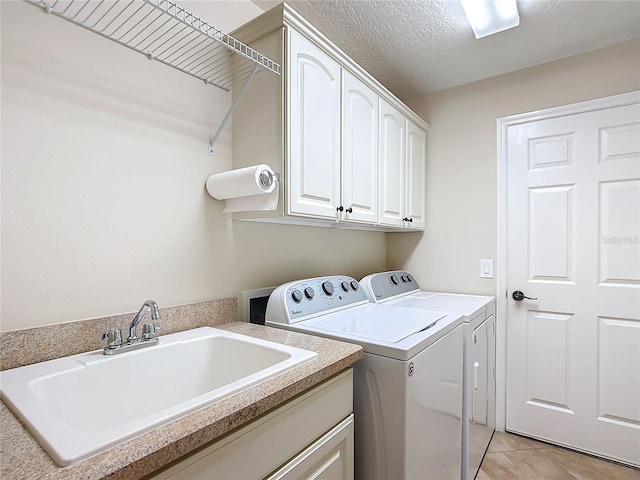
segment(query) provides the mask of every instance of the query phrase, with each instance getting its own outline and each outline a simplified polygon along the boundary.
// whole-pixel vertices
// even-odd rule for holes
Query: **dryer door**
[[[469,435],[469,478],[474,478],[478,469],[495,428],[495,387],[494,364],[495,338],[494,315],[492,315],[472,332],[470,354],[470,383],[471,395]]]
[[[488,418],[488,378],[489,354],[488,352],[489,344],[487,320],[473,331],[472,338],[471,358],[472,372],[472,422],[475,424],[486,425]]]

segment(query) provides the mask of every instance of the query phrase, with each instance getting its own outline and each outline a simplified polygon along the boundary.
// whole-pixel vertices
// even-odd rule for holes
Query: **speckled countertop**
[[[277,376],[248,390],[243,391],[141,435],[71,467],[61,468],[56,465],[4,404],[0,403],[0,439],[1,453],[0,476],[1,480],[24,479],[132,479],[142,477],[166,465],[201,446],[238,427],[347,368],[362,357],[362,348],[356,345],[303,334],[240,322],[214,326],[221,329],[318,352],[318,357],[294,369]]]

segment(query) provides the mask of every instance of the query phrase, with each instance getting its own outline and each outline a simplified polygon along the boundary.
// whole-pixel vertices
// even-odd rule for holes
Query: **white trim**
[[[339,63],[342,67],[357,78],[362,81],[378,95],[394,106],[423,129],[428,131],[431,127],[428,123],[411,109],[386,87],[318,30],[298,13],[288,4],[283,1],[282,6],[283,24],[294,29],[303,35]]]
[[[520,114],[504,117],[498,119],[498,125],[503,124],[509,126],[536,121],[599,110],[636,104],[640,102],[640,90],[583,102]]]
[[[378,95],[394,106],[424,130],[430,130],[430,125],[387,88],[299,14],[288,4],[283,2],[272,8],[250,22],[232,32],[235,38],[249,44],[284,25],[286,29],[293,28],[339,63],[342,67],[369,86]],[[286,65],[281,65],[281,71],[286,72]]]
[[[506,282],[506,217],[507,208],[506,195],[507,191],[506,176],[506,144],[508,121],[509,117],[497,119],[497,248],[497,264],[494,272],[496,276],[496,431],[505,431],[506,426],[506,304],[507,287]]]
[[[497,118],[497,257],[496,280],[496,310],[497,314],[496,325],[496,431],[506,431],[506,399],[507,309],[508,291],[506,258],[507,248],[507,132],[509,127],[520,124],[610,108],[636,104],[640,104],[640,91],[626,93],[583,102],[505,117]]]

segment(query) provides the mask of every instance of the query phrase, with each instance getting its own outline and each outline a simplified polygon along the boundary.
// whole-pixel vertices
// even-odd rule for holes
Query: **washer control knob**
[[[298,291],[297,289],[290,293],[293,300],[297,303],[298,303],[302,300],[303,296],[299,289]]]
[[[342,289],[344,292],[348,292],[349,290],[349,283],[346,281],[342,281],[341,284]]]
[[[397,276],[394,274],[393,273],[390,277],[391,282],[395,285],[398,285],[399,281]]]
[[[413,281],[410,275],[407,275],[406,277],[408,282],[412,282]]]
[[[326,281],[322,283],[322,288],[323,290],[326,295],[330,296],[334,293],[334,289],[333,285],[330,281]]]
[[[406,276],[405,275],[401,275],[401,280],[404,284],[405,283],[408,281]]]
[[[359,287],[359,285],[357,281],[354,280],[350,282],[350,283],[352,290],[357,291]]]
[[[311,300],[314,296],[315,293],[312,287],[307,287],[304,289],[304,293],[307,298],[307,299]]]

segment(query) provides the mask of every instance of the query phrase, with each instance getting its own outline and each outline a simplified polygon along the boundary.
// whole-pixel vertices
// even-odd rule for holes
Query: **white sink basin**
[[[101,350],[67,357],[0,372],[0,393],[4,401],[23,422],[59,466],[72,465],[136,435],[277,375],[317,356],[315,352],[300,349],[208,327],[204,327],[161,337],[159,345],[113,356],[104,356]]]

